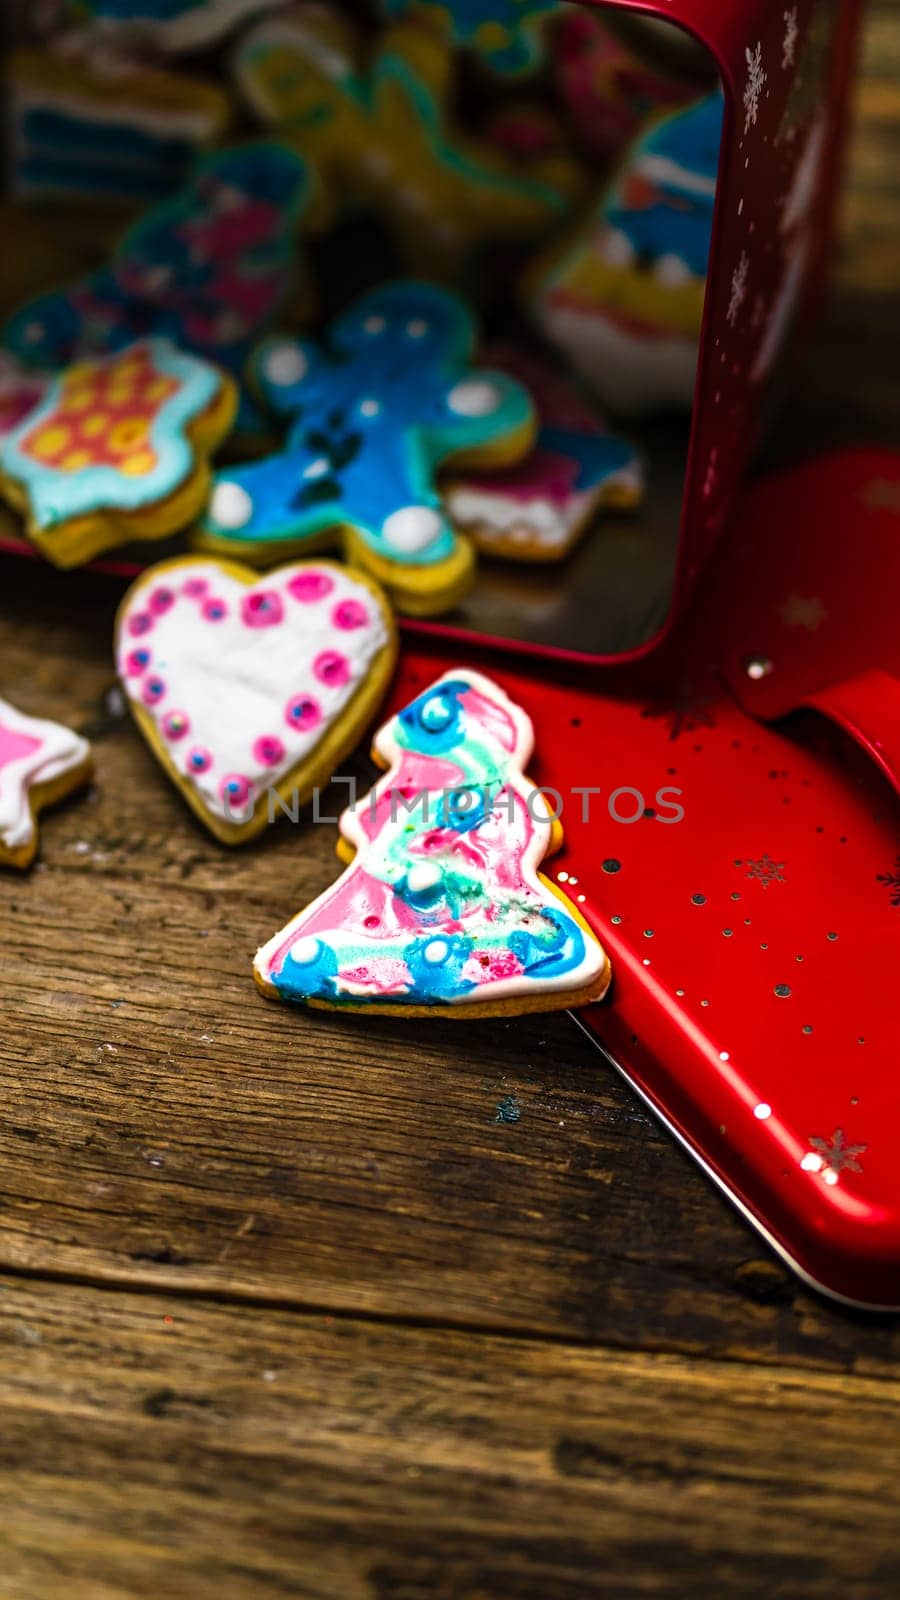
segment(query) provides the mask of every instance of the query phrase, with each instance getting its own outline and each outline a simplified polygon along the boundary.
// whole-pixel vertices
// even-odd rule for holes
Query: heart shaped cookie
[[[212,558],[184,557],[156,564],[135,582],[120,605],[115,631],[116,666],[139,727],[164,768],[204,824],[223,843],[236,844],[255,836],[284,810],[293,817],[317,787],[328,782],[378,708],[394,667],[397,647],[393,617],[383,592],[370,577],[327,560],[297,562],[273,570],[262,577],[241,565]]]

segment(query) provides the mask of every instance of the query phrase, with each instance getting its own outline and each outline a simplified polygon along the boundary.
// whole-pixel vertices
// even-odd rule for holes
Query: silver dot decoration
[[[779,983],[774,986],[774,994],[780,998],[786,998],[791,996],[792,991],[790,986],[784,983]]]
[[[752,655],[744,661],[744,669],[747,676],[752,681],[760,681],[769,676],[774,670],[774,664],[770,657],[762,655]]]

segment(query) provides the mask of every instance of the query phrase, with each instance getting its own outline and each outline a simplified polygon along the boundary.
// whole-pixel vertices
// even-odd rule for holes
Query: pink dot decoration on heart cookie
[[[261,766],[276,766],[285,759],[285,747],[282,741],[274,735],[264,735],[257,739],[253,746],[253,757]]]
[[[195,746],[190,751],[187,758],[187,768],[193,774],[201,774],[209,770],[212,765],[213,759],[212,753],[206,748],[199,746]]]
[[[142,648],[130,652],[126,658],[125,665],[126,676],[137,677],[141,676],[151,661],[151,653],[148,649]]]
[[[250,781],[244,775],[231,773],[223,779],[220,788],[221,797],[229,807],[243,806],[249,798],[251,787]]]
[[[316,727],[321,720],[321,711],[317,702],[311,696],[301,694],[293,697],[288,703],[285,712],[286,720],[290,726],[298,730],[307,731]]]
[[[169,587],[161,586],[151,593],[148,603],[150,612],[155,616],[160,616],[169,610],[174,602],[175,597],[173,592]]]
[[[207,579],[197,577],[188,580],[184,583],[182,592],[189,598],[198,598],[205,595],[209,587]]]
[[[314,571],[298,573],[289,583],[287,587],[294,598],[303,603],[312,603],[327,597],[334,589],[334,580],[326,573]]]
[[[189,730],[189,720],[185,713],[173,709],[165,715],[162,726],[166,738],[174,742],[186,736]]]
[[[284,609],[280,596],[274,591],[254,591],[244,598],[241,608],[242,620],[247,627],[257,628],[276,625],[283,621]]]
[[[149,632],[152,626],[152,618],[148,613],[142,612],[138,612],[129,618],[128,623],[128,630],[131,635],[137,637],[141,636]]]
[[[317,680],[329,687],[340,687],[348,682],[350,675],[350,665],[346,657],[335,651],[323,651],[317,657],[313,665],[313,670]]]
[[[202,614],[207,620],[215,622],[222,620],[227,616],[227,608],[225,604],[221,599],[215,598],[209,598],[204,604],[202,608]]]
[[[345,600],[337,604],[332,611],[331,618],[333,625],[339,630],[350,631],[367,625],[369,619],[367,610],[361,603],[355,600]]]
[[[142,694],[143,701],[149,705],[155,704],[162,699],[166,691],[165,682],[159,676],[152,676],[146,680]]]

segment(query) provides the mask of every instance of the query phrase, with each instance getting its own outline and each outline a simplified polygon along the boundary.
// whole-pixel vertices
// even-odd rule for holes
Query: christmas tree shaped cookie
[[[445,1014],[460,1017],[559,1009],[601,998],[611,981],[607,956],[572,904],[536,869],[561,832],[542,795],[523,774],[534,744],[530,718],[486,677],[466,669],[446,674],[379,730],[372,753],[388,770],[369,795],[342,816],[339,854],[349,863],[341,877],[258,951],[253,972],[265,994],[323,1008],[367,1010],[400,1015]]]

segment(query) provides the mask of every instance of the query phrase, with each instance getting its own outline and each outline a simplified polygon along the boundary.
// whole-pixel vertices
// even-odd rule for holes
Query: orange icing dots
[[[179,388],[178,380],[158,372],[147,349],[138,347],[108,362],[78,364],[61,378],[58,402],[52,414],[44,417],[23,442],[22,451],[43,464],[66,474],[98,467],[112,467],[129,476],[143,476],[153,471],[158,458],[151,444],[152,426],[163,407]]]

